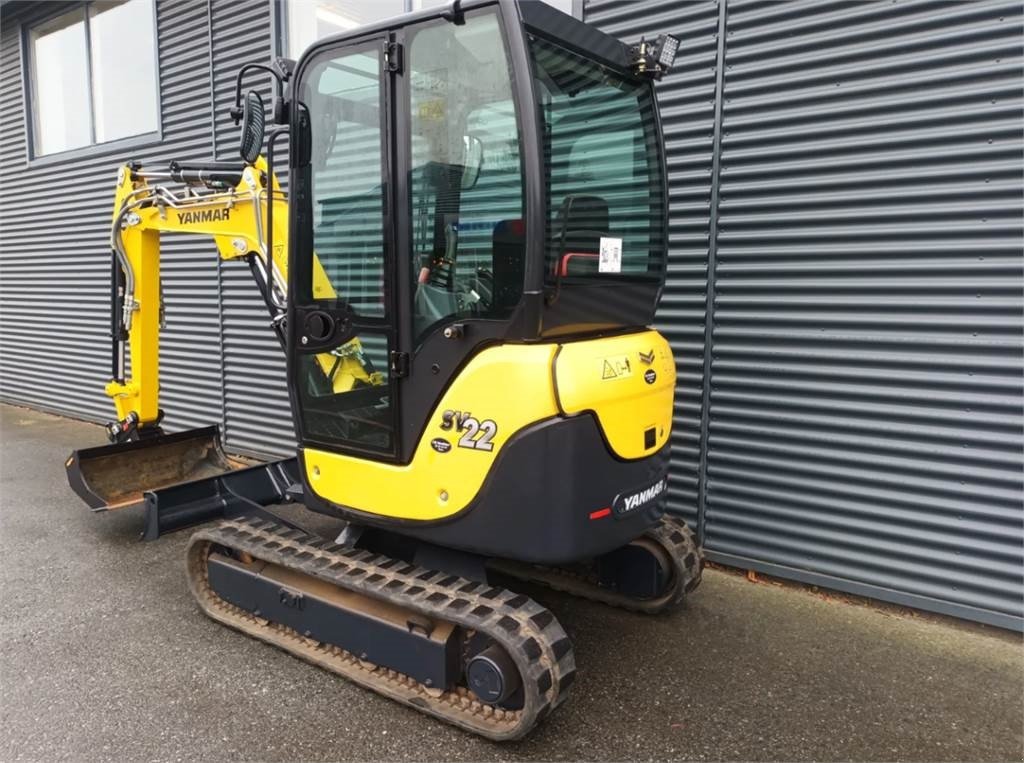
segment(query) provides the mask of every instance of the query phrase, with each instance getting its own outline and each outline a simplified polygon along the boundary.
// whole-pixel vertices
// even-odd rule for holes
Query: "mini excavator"
[[[238,72],[232,116],[241,125],[240,160],[150,168],[131,161],[118,172],[111,237],[111,380],[106,388],[118,418],[106,427],[111,444],[74,451],[66,463],[70,486],[97,512],[142,507],[146,539],[191,526],[186,575],[200,608],[211,618],[439,719],[494,740],[519,739],[565,699],[576,674],[572,644],[551,611],[505,585],[527,580],[644,614],[678,605],[701,581],[702,555],[687,524],[665,512],[676,371],[669,343],[650,326],[665,282],[668,233],[665,157],[654,84],[674,61],[678,41],[668,35],[629,46],[540,2],[464,0],[315,42],[298,61],[247,64]],[[284,352],[298,454],[276,462],[252,463],[226,454],[218,426],[174,432],[159,405],[159,339],[164,317],[159,238],[174,232],[211,236],[222,259],[247,262]],[[289,501],[338,521],[338,537],[319,537],[273,511]],[[242,92],[243,77],[254,71],[272,76],[274,87],[270,121],[258,91]],[[273,171],[281,141],[287,147],[287,195]]]

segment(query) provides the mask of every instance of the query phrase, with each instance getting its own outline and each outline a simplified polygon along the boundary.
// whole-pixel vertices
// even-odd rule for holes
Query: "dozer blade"
[[[145,517],[142,535],[145,540],[155,540],[162,534],[214,520],[248,515],[284,521],[266,513],[263,507],[293,500],[299,477],[296,458],[251,465],[225,455],[217,425],[166,435],[155,435],[141,440],[74,451],[66,463],[68,481],[74,491],[95,511],[119,510],[145,504]]]
[[[254,465],[213,476],[145,492],[145,526],[143,533],[143,540],[156,540],[162,534],[220,519],[229,519],[248,516],[293,526],[292,523],[265,510],[267,506],[291,502],[300,492],[297,458],[291,458]]]
[[[216,425],[169,434],[154,435],[140,440],[75,450],[65,464],[70,486],[95,512],[127,508],[143,503],[144,493],[173,485],[214,477],[246,466],[243,462],[227,458],[224,452]]]

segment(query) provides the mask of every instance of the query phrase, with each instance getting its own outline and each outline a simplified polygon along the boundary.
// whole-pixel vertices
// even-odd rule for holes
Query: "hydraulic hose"
[[[121,229],[128,212],[132,210],[133,206],[125,203],[115,218],[111,231],[110,243],[125,276],[125,288],[122,315],[122,323],[125,331],[130,331],[131,325],[131,315],[135,308],[134,293],[134,273],[124,249],[120,234]]]

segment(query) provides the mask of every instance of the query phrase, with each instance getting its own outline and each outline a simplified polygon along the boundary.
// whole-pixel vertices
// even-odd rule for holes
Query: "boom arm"
[[[218,167],[188,170],[172,164],[170,171],[144,171],[131,163],[120,168],[115,198],[111,243],[116,259],[112,315],[113,327],[112,376],[105,393],[113,399],[119,421],[108,427],[112,439],[124,440],[141,428],[157,426],[162,415],[159,406],[159,335],[164,316],[160,272],[160,233],[204,234],[212,237],[222,260],[247,259],[263,294],[280,340],[285,339],[279,323],[284,319],[287,296],[288,204],[275,177],[268,177],[266,160],[261,156],[253,165],[235,170]],[[333,351],[319,354],[316,361],[334,390],[382,383],[381,375],[369,368],[355,339]],[[314,258],[314,286],[316,293],[330,298],[337,295],[318,259]],[[154,181],[177,180],[193,184],[176,194]],[[268,196],[274,206],[272,242],[267,241],[266,222]],[[130,373],[125,366],[125,342],[130,356]]]

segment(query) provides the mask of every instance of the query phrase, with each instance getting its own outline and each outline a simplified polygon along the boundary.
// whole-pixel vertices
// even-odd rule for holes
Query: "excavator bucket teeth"
[[[70,487],[95,511],[115,510],[140,505],[145,499],[145,493],[174,485],[205,480],[242,468],[248,464],[227,457],[224,452],[218,427],[214,425],[170,434],[161,434],[134,441],[75,450],[65,464]]]

